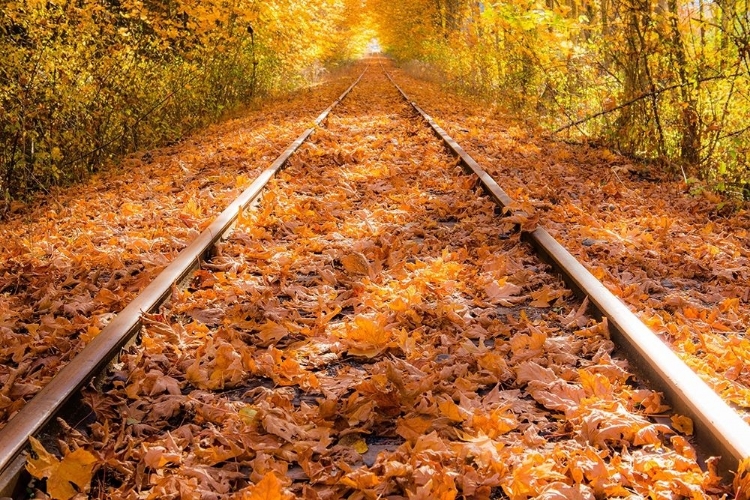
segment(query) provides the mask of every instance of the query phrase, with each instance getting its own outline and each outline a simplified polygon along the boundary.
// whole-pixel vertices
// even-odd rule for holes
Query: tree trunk
[[[700,117],[697,111],[695,96],[688,73],[688,62],[679,27],[679,17],[677,0],[668,0],[671,32],[671,47],[672,53],[681,85],[680,92],[683,106],[682,117],[682,134],[680,146],[681,150],[680,156],[682,161],[689,165],[697,165],[700,159],[699,155],[701,143],[700,128]]]

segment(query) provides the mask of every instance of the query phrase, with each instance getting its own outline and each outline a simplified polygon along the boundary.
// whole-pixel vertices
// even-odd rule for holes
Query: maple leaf
[[[163,468],[166,464],[179,464],[182,458],[179,453],[169,453],[163,446],[153,446],[148,448],[143,458],[145,465],[155,470]]]
[[[471,421],[471,426],[476,429],[481,430],[487,437],[494,438],[503,435],[518,427],[518,422],[515,416],[504,408],[499,408],[487,413],[483,413],[475,412]]]
[[[275,472],[269,470],[256,485],[251,488],[249,492],[244,492],[240,498],[242,500],[287,500],[293,496],[283,491],[281,482],[280,482]]]
[[[512,500],[519,500],[538,495],[545,485],[551,483],[558,481],[565,481],[566,477],[557,470],[553,461],[547,459],[539,453],[531,453],[523,458],[523,462],[514,468],[512,472],[512,477],[509,482],[503,485],[503,489]]]
[[[569,315],[562,319],[562,323],[567,327],[578,326],[578,328],[582,328],[588,323],[589,319],[586,314],[589,306],[589,299],[587,295],[578,309],[572,309]]]
[[[566,416],[571,416],[577,414],[580,410],[580,406],[581,400],[585,398],[585,392],[579,385],[567,383],[559,379],[556,383],[548,385],[540,384],[533,381],[529,383],[530,392],[535,401],[541,404],[546,408],[555,410],[565,412]]]
[[[509,368],[508,364],[502,355],[493,351],[489,351],[477,357],[477,362],[478,366],[488,371],[497,377],[498,380],[506,381],[512,377],[512,373]]]
[[[146,419],[151,422],[165,421],[179,413],[182,407],[184,401],[184,397],[180,395],[163,395],[163,396],[155,400],[151,410]]]
[[[400,418],[397,423],[396,431],[398,435],[409,441],[415,441],[425,433],[432,425],[432,421],[424,417],[418,416],[416,417]]]
[[[37,439],[29,437],[32,449],[38,458],[29,457],[27,463],[27,469],[31,475],[38,479],[47,478],[47,492],[54,500],[68,500],[79,494],[79,492],[87,490],[93,476],[93,469],[98,459],[89,452],[80,448],[66,455],[61,461],[47,451]]]
[[[346,271],[355,275],[362,275],[372,277],[372,268],[369,262],[365,256],[358,252],[356,252],[343,256],[340,260]]]
[[[285,327],[272,321],[268,321],[268,322],[259,327],[258,335],[263,342],[261,345],[267,345],[278,342],[289,334],[289,330]]]
[[[534,362],[531,361],[520,364],[516,369],[517,377],[516,382],[520,385],[533,381],[540,382],[544,384],[550,384],[558,379],[557,375],[549,368],[545,368]]]
[[[381,484],[381,479],[374,473],[363,468],[350,472],[339,480],[339,484],[358,490],[363,491],[371,490]]]
[[[409,494],[409,498],[413,500],[454,500],[458,493],[456,488],[454,479],[443,471],[433,471],[433,476],[423,485],[418,487],[415,492]]]
[[[504,279],[499,282],[494,280],[487,285],[484,290],[490,303],[503,305],[506,306],[511,306],[516,303],[521,302],[526,298],[518,296],[522,289],[520,286],[506,282]]]
[[[392,333],[386,329],[383,325],[364,316],[357,316],[354,320],[353,324],[346,324],[346,337],[343,339],[348,351],[351,355],[371,358],[379,354],[384,350],[391,346],[394,340]]]
[[[537,291],[530,294],[534,300],[528,304],[534,307],[545,308],[550,307],[550,302],[562,296],[564,292],[560,290],[554,290],[550,285],[545,285],[542,289]]]
[[[607,411],[600,409],[594,409],[584,417],[581,435],[593,444],[606,449],[609,443],[618,444],[623,441],[630,441],[637,445],[648,444],[656,444],[660,442],[660,434],[670,434],[675,431],[663,424],[651,424],[647,419],[629,412],[623,407],[618,405],[613,411]]]
[[[267,413],[263,416],[262,423],[266,431],[280,437],[289,442],[295,442],[295,436],[303,438],[307,435],[301,427],[285,418],[269,413]]]
[[[604,375],[596,373],[592,373],[587,370],[582,369],[578,371],[581,385],[586,392],[587,396],[591,396],[592,395],[604,400],[610,400],[614,398],[614,389],[609,379]]]
[[[439,401],[438,406],[442,415],[448,418],[454,422],[461,422],[465,420],[458,405],[450,398],[444,398]]]
[[[674,435],[670,437],[670,443],[678,454],[688,459],[693,461],[697,460],[697,453],[695,449],[688,441],[685,437],[678,435]],[[711,468],[710,461],[708,464],[709,472]],[[712,473],[715,471],[711,471]]]
[[[593,487],[595,493],[601,495],[605,487],[611,484],[610,473],[605,462],[597,453],[593,448],[587,448],[581,453],[577,453],[572,456],[570,461],[571,465],[570,469],[572,478],[575,482],[580,484],[586,481]]]
[[[657,445],[661,444],[661,434],[669,434],[674,431],[668,426],[661,424],[650,424],[652,425],[647,425],[637,430],[632,440],[635,446],[646,444]]]
[[[407,311],[416,306],[422,303],[422,297],[416,286],[411,285],[405,290],[403,290],[401,294],[395,298],[389,303],[389,307],[393,310],[399,312]]]

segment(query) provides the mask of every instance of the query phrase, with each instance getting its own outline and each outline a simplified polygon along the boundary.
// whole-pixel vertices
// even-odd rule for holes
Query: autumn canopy
[[[747,179],[750,37],[746,4],[732,0],[510,0],[498,3],[467,0],[355,0],[193,1],[28,0],[3,3],[0,17],[0,192],[7,201],[60,182],[81,178],[115,155],[167,142],[249,100],[314,82],[325,68],[362,55],[372,40],[412,70],[520,114],[567,139],[600,141],[625,153],[653,159],[688,182],[707,181],[715,188],[739,195]]]

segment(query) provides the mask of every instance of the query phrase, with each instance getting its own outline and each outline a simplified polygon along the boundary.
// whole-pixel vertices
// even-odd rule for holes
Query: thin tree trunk
[[[700,159],[699,153],[701,145],[700,126],[700,117],[697,111],[695,99],[688,73],[688,63],[679,28],[679,16],[677,4],[677,0],[668,0],[671,32],[671,47],[681,85],[680,91],[683,104],[682,119],[681,157],[682,161],[689,165],[697,165]]]

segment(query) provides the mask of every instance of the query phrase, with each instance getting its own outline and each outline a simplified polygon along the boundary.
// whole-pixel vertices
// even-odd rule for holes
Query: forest
[[[601,144],[627,155],[652,162],[664,171],[681,176],[687,184],[704,185],[735,197],[747,197],[750,90],[750,19],[746,0],[510,0],[498,3],[467,0],[311,0],[238,1],[208,0],[5,0],[0,11],[0,190],[4,206],[54,185],[82,179],[114,157],[177,140],[185,134],[254,101],[313,83],[322,71],[362,55],[374,38],[386,53],[413,72],[520,116],[561,140]]]

